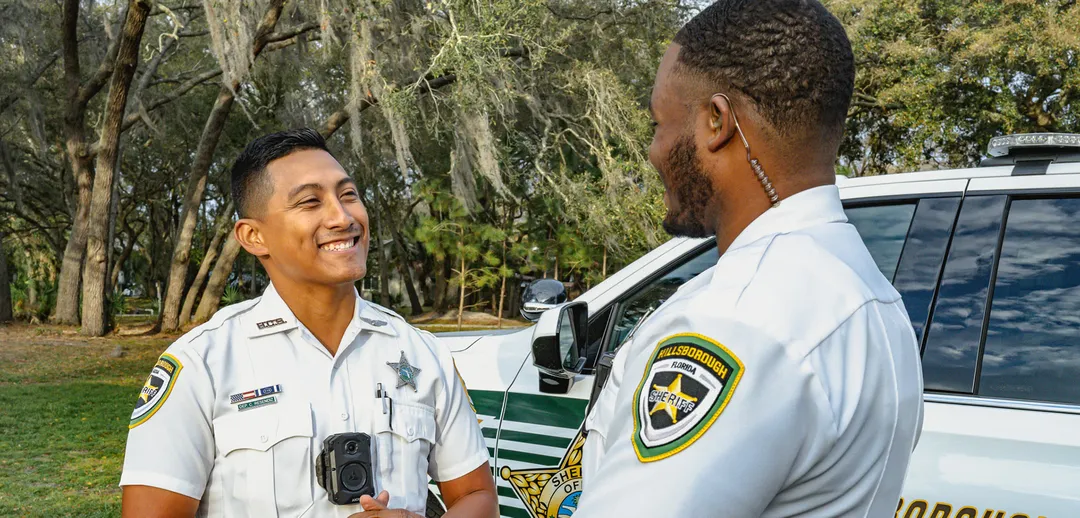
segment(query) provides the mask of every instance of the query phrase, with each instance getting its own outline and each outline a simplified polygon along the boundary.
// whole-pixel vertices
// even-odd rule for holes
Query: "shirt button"
[[[265,443],[268,441],[268,437],[264,435],[263,434],[260,438],[261,442]]]
[[[347,413],[342,413],[341,412],[340,417],[343,420],[347,420],[349,416],[348,415]]]
[[[414,435],[414,430],[411,426],[407,428],[407,433],[410,437]]]

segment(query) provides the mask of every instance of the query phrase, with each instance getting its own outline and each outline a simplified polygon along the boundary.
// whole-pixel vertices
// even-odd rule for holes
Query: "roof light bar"
[[[995,157],[1007,156],[1015,149],[1064,148],[1074,148],[1080,152],[1080,135],[1076,134],[1054,133],[1030,133],[1010,135],[992,138],[988,146],[988,155]]]

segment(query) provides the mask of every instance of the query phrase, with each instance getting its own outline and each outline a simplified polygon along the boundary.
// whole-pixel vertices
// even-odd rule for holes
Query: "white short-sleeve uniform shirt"
[[[729,518],[772,517],[884,517],[895,513],[908,462],[921,430],[923,386],[918,345],[901,297],[879,270],[853,225],[848,224],[836,186],[823,186],[795,194],[759,217],[739,235],[713,268],[686,283],[647,320],[617,354],[610,379],[587,420],[582,499],[574,518],[657,515]]]
[[[448,349],[428,333],[416,330],[394,313],[357,297],[354,315],[333,357],[296,318],[271,285],[260,298],[221,309],[210,321],[180,338],[161,356],[143,388],[132,417],[120,485],[148,485],[200,499],[199,517],[346,517],[363,509],[358,505],[333,505],[315,479],[314,462],[327,435],[346,432],[365,432],[371,436],[375,489],[391,493],[390,507],[424,513],[429,480],[446,481],[463,476],[490,460],[483,436]],[[377,397],[380,384],[388,397]]]

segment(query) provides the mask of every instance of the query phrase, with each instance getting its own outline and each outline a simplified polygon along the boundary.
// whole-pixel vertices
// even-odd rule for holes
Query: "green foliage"
[[[217,77],[174,96],[190,79],[221,66],[244,77],[213,157],[190,257],[193,270],[205,259],[214,221],[228,200],[228,167],[253,136],[291,127],[325,128],[333,113],[350,117],[328,141],[340,162],[357,179],[380,239],[393,240],[385,266],[387,275],[401,276],[400,264],[410,266],[420,298],[430,305],[439,279],[466,284],[470,306],[496,298],[502,286],[539,276],[557,277],[585,289],[667,239],[658,225],[665,212],[659,178],[646,158],[651,135],[646,107],[658,61],[677,29],[702,4],[685,1],[522,0],[401,2],[353,0],[290,3],[274,31],[285,32],[304,24],[320,26],[287,46],[265,51],[252,63],[227,47],[248,37],[265,3],[224,0],[219,16],[208,18],[199,1],[149,18],[134,89],[152,60],[163,57],[143,91],[134,92],[129,110],[140,118],[122,137],[114,258],[133,245],[124,265],[124,288],[138,298],[155,299],[165,285],[195,148],[219,89]],[[1080,91],[1080,4],[1067,0],[825,0],[849,32],[857,62],[856,90],[837,171],[847,176],[973,165],[992,136],[1029,131],[1080,132],[1080,116],[1073,107]],[[9,160],[0,165],[0,228],[6,232],[17,311],[40,318],[48,315],[78,196],[64,148],[66,95],[62,57],[49,63],[60,47],[60,3],[9,2],[0,8],[13,23],[0,24],[0,82],[15,86],[0,96],[0,144]],[[79,52],[84,81],[102,63],[122,5],[82,2],[79,20]],[[92,97],[85,114],[88,143],[96,141],[105,95]],[[221,297],[226,304],[241,300],[243,290],[233,286]],[[250,257],[236,262],[246,273],[232,277],[249,285]],[[175,30],[192,34],[167,47]],[[447,263],[459,274],[441,279]]]
[[[225,290],[220,303],[224,306],[231,305],[246,300],[242,290],[235,285],[228,285]]]
[[[110,304],[109,314],[114,317],[128,313],[131,308],[127,296],[121,291],[117,290],[114,291],[109,300]]]
[[[856,175],[934,168],[972,166],[980,160],[991,137],[1005,134],[1048,131],[1080,132],[1080,115],[1071,107],[1080,94],[1080,5],[1072,1],[1052,0],[832,0],[825,2],[847,27],[857,61],[856,91],[840,162]]]

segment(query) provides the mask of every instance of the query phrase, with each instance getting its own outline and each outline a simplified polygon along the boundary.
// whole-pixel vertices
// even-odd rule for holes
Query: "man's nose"
[[[327,228],[334,229],[346,229],[351,227],[355,223],[355,219],[349,213],[338,198],[333,198],[329,203],[325,204],[328,212],[325,219],[324,224]]]

